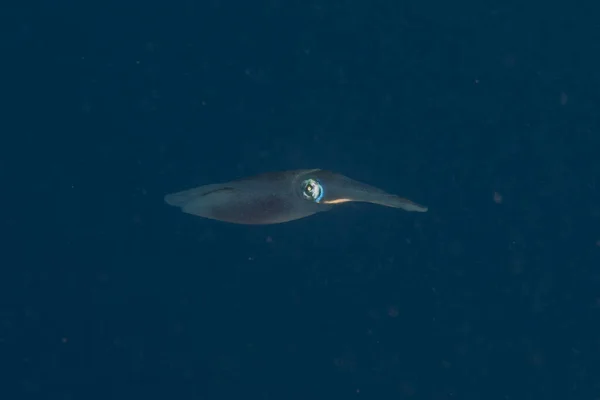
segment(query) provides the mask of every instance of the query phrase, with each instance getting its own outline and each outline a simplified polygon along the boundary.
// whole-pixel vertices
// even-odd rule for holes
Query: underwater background
[[[600,399],[600,195],[599,70],[600,31],[595,4],[483,2],[329,0],[62,2],[26,2],[3,6],[3,95],[2,161],[4,249],[0,272],[0,381],[1,399],[455,399]],[[232,180],[265,172],[307,168],[329,169],[429,206],[428,213],[414,213],[355,202],[298,221],[266,226],[233,225],[187,215],[165,204],[163,195],[190,187]]]

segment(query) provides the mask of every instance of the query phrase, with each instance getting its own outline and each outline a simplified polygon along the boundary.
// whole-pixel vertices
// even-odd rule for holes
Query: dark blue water
[[[45,2],[7,9],[2,37],[4,90],[2,164],[5,239],[0,284],[0,396],[4,399],[503,399],[593,399],[599,397],[600,237],[598,86],[600,30],[592,7],[546,4],[543,8],[497,2],[287,1],[256,2],[207,0],[175,2]],[[341,206],[329,212],[281,225],[252,227],[226,224],[185,215],[163,203],[165,193],[270,171],[301,168],[327,168],[428,205],[429,213],[419,214],[364,204]]]

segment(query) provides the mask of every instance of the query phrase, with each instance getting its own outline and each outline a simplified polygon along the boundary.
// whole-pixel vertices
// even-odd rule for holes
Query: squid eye
[[[307,179],[302,184],[302,193],[305,199],[310,200],[314,202],[319,203],[323,197],[324,193],[322,185],[317,181],[313,179]]]

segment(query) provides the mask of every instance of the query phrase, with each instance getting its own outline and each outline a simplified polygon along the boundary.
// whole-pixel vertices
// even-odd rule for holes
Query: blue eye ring
[[[324,195],[324,188],[318,180],[312,179],[307,179],[302,182],[302,193],[305,199],[318,203],[323,199]]]

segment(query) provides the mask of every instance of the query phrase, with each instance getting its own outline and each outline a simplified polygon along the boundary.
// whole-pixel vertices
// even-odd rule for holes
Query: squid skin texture
[[[428,208],[401,197],[386,192],[380,189],[327,170],[313,169],[303,169],[268,173],[224,183],[206,185],[166,195],[165,202],[180,209],[185,213],[224,222],[255,225],[283,223],[307,217],[314,214],[330,210],[334,205],[350,202],[366,202],[413,212],[426,212]]]

